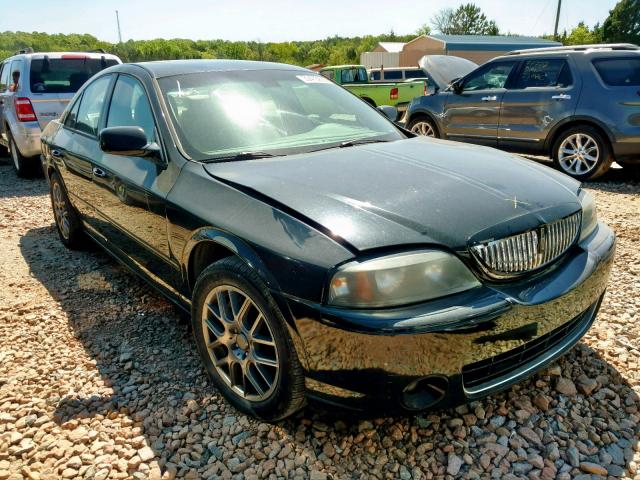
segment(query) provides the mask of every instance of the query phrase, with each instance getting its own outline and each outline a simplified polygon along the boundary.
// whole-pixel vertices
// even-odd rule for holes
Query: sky
[[[322,39],[331,36],[357,36],[386,33],[393,29],[396,34],[412,34],[442,8],[455,7],[467,1],[429,0],[197,0],[25,0],[29,8],[12,8],[23,3],[0,0],[0,5],[6,2],[0,17],[0,31],[40,31],[50,33],[89,33],[105,41],[116,42],[118,38],[115,11],[119,10],[123,41],[131,39],[173,38],[277,41]],[[501,31],[534,36],[552,32],[557,0],[474,0],[490,18],[496,21]],[[604,20],[617,0],[563,0],[559,28],[569,30],[582,20],[589,26]]]

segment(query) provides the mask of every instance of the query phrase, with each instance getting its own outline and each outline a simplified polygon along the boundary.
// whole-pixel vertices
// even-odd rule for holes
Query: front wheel
[[[228,257],[207,267],[200,276],[195,286],[192,307],[192,324],[196,344],[199,354],[210,377],[226,399],[239,410],[267,421],[277,421],[293,414],[303,406],[305,401],[304,380],[302,369],[283,317],[265,285],[257,274],[237,257]]]
[[[418,117],[418,118],[411,120],[407,128],[413,133],[419,135],[431,137],[438,138],[437,130],[435,125],[432,120],[424,117]]]
[[[596,129],[586,125],[571,128],[561,134],[555,141],[552,154],[555,166],[560,170],[578,180],[583,181],[598,178],[608,171],[613,160],[608,143]]]

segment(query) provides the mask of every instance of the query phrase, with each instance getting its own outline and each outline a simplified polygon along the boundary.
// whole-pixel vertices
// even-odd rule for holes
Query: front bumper
[[[516,283],[483,286],[460,294],[414,306],[373,311],[350,310],[309,303],[298,299],[287,298],[304,352],[299,352],[306,366],[307,387],[310,397],[349,408],[388,412],[452,406],[500,391],[531,375],[563,354],[581,338],[594,320],[607,284],[615,247],[615,236],[607,226],[601,223],[592,235],[569,252],[549,271]]]

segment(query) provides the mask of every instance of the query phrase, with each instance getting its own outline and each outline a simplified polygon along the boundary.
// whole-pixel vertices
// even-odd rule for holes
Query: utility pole
[[[557,9],[555,20],[554,34],[554,38],[557,42],[558,38],[558,27],[560,14],[561,8],[561,4],[562,0],[558,0]]]
[[[119,16],[118,10],[115,11],[117,24],[118,32],[118,37],[119,43],[122,43],[122,38],[120,25]]]

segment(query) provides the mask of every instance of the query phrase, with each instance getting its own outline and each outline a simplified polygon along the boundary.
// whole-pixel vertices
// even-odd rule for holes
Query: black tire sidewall
[[[236,257],[229,257],[213,264],[206,268],[199,277],[194,289],[192,308],[192,329],[198,352],[209,376],[227,400],[240,411],[270,421],[277,421],[291,414],[291,407],[293,400],[293,382],[300,382],[300,372],[293,367],[299,363],[283,317],[263,282],[255,275],[248,275],[249,267]],[[248,295],[262,312],[272,332],[278,353],[279,367],[279,374],[276,386],[270,397],[260,402],[252,402],[238,396],[221,378],[209,356],[205,342],[201,322],[201,314],[206,297],[211,290],[219,285],[228,285],[238,288]]]
[[[597,178],[605,173],[609,168],[612,162],[611,152],[608,143],[599,131],[589,126],[581,126],[573,127],[560,134],[554,143],[552,153],[553,162],[555,167],[563,173],[579,181],[584,181]],[[600,154],[597,164],[591,171],[581,175],[577,175],[569,173],[561,166],[559,158],[559,148],[563,141],[568,137],[578,133],[582,133],[588,135],[594,139],[598,146]]]

